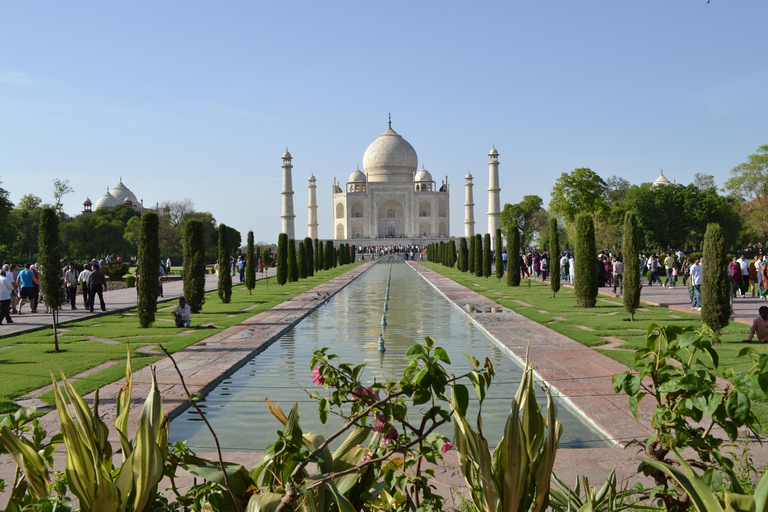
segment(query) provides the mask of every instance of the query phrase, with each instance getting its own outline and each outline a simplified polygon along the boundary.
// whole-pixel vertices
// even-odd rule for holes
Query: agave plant
[[[618,487],[615,470],[610,473],[600,490],[589,486],[589,479],[585,475],[578,479],[572,489],[555,475],[553,477],[557,484],[557,488],[550,489],[550,507],[556,512],[620,512],[626,510],[647,510],[662,511],[667,509],[660,507],[638,503],[633,497],[640,493],[640,489],[629,489],[625,483],[624,487]]]
[[[545,510],[549,503],[550,479],[560,437],[562,433],[562,424],[556,419],[557,411],[547,387],[547,413],[543,418],[535,397],[533,372],[530,366],[526,366],[517,392],[513,400],[502,439],[491,455],[488,443],[482,432],[482,417],[478,414],[476,432],[465,419],[468,399],[465,388],[453,385],[452,407],[455,431],[455,444],[461,469],[473,503],[480,512],[537,512]],[[481,406],[486,394],[483,380],[475,377],[473,381]]]

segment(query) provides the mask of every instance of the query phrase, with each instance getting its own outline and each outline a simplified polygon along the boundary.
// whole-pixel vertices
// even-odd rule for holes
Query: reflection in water
[[[261,451],[276,440],[275,432],[282,426],[269,412],[265,402],[266,396],[275,404],[279,402],[287,413],[295,401],[299,402],[301,425],[305,432],[328,434],[335,431],[338,419],[332,416],[326,426],[318,421],[316,402],[309,398],[308,392],[325,390],[312,384],[310,362],[314,351],[326,347],[342,361],[355,365],[364,362],[367,366],[362,378],[367,382],[401,378],[407,363],[403,357],[409,347],[429,336],[446,349],[452,360],[446,371],[458,375],[472,369],[462,353],[471,354],[481,361],[487,357],[495,367],[496,379],[488,392],[483,408],[483,431],[493,446],[500,438],[522,369],[468,320],[464,314],[452,306],[427,283],[404,263],[379,263],[339,293],[213,390],[201,404],[220,439],[223,449],[230,451]],[[172,441],[186,440],[195,451],[213,450],[212,438],[193,410],[189,409],[171,424]],[[604,446],[603,442],[563,405],[558,406],[558,417],[565,427],[560,446],[581,447]],[[392,271],[387,327],[380,326],[390,267]],[[386,354],[378,353],[378,338],[382,334],[386,341]],[[441,432],[450,438],[453,434],[452,426],[447,425]],[[546,400],[543,391],[537,390],[540,404]],[[468,414],[476,415],[476,399]]]

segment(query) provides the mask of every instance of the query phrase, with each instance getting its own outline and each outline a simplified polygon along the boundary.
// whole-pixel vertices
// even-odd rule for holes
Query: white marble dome
[[[107,190],[105,194],[98,199],[94,206],[96,210],[101,209],[111,209],[123,202],[117,199]]]
[[[354,172],[353,171],[349,177],[349,182],[365,182],[366,180],[365,174],[357,168]]]
[[[367,173],[369,182],[404,182],[411,181],[418,165],[418,158],[415,150],[405,139],[394,131],[390,125],[387,130],[368,146],[364,154],[363,163],[364,169]]]
[[[417,172],[414,178],[414,181],[419,182],[429,182],[433,181],[433,179],[430,173],[423,167],[422,168],[422,169]]]
[[[110,192],[111,196],[118,200],[119,204],[125,203],[126,199],[130,201],[135,207],[139,205],[139,202],[134,193],[124,185],[121,178],[119,182]]]

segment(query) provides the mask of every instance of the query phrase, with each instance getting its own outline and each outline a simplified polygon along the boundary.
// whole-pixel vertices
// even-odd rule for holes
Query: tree
[[[316,271],[325,270],[326,261],[324,251],[324,242],[317,240],[315,240],[316,244],[317,244],[316,249]]]
[[[550,286],[553,293],[553,299],[560,288],[560,260],[559,256],[560,252],[560,247],[558,225],[557,219],[554,217],[550,217],[550,233],[549,240],[550,244],[549,248],[550,262]]]
[[[325,258],[325,270],[329,270],[335,266],[336,259],[335,250],[332,240],[327,240],[325,244],[325,248],[324,252]]]
[[[475,274],[478,278],[483,276],[483,242],[481,234],[475,234]]]
[[[504,270],[502,252],[502,232],[500,228],[497,227],[495,235],[495,248],[496,246],[495,255],[495,272],[498,280],[500,281],[504,274]]]
[[[598,290],[597,267],[597,253],[595,244],[594,225],[590,213],[581,213],[576,218],[576,235],[574,252],[575,268],[574,287],[578,306],[588,308],[595,307]]]
[[[605,180],[604,198],[609,206],[624,200],[630,185],[629,181],[623,178],[614,175]]]
[[[728,325],[731,313],[730,294],[730,282],[727,271],[728,263],[722,228],[718,224],[712,223],[707,228],[704,243],[701,294],[702,292],[701,309],[701,320],[717,334]]]
[[[508,228],[507,235],[507,253],[508,257],[507,280],[507,286],[519,286],[521,273],[520,268],[520,234],[519,230],[513,221]]]
[[[526,247],[530,245],[535,237],[537,231],[538,225],[534,220],[535,215],[544,211],[542,199],[536,195],[524,196],[523,201],[514,205],[506,203],[500,217],[500,225],[504,232],[508,232],[513,223],[517,224],[520,234],[520,241],[521,247]]]
[[[7,253],[13,242],[13,233],[8,223],[9,218],[14,206],[9,197],[9,192],[1,187],[0,190],[0,249]]]
[[[245,272],[245,285],[251,295],[252,291],[255,286],[256,278],[256,268],[255,261],[256,259],[254,243],[254,236],[253,231],[249,231],[247,235],[246,263]]]
[[[762,240],[768,239],[768,144],[759,147],[756,153],[748,156],[747,161],[735,167],[731,170],[732,177],[726,181],[725,186],[739,201],[742,215],[748,219],[754,233]],[[702,309],[704,304],[702,300]]]
[[[695,173],[694,182],[691,184],[701,190],[716,190],[717,188],[714,176],[710,174],[704,173]]]
[[[458,268],[462,272],[468,272],[468,265],[469,253],[466,238],[462,237],[459,242]]]
[[[279,285],[285,285],[288,280],[288,244],[289,240],[287,234],[281,233],[278,239],[277,262],[276,261],[277,269],[277,281]]]
[[[489,278],[491,274],[492,265],[491,236],[488,232],[484,236],[483,259],[482,273],[485,278]]]
[[[62,200],[63,196],[74,192],[74,190],[69,184],[69,180],[61,180],[57,178],[54,178],[53,183],[53,195],[56,202],[55,203],[54,207],[57,213],[61,213],[63,205],[62,204]]]
[[[573,221],[580,212],[595,212],[604,210],[607,206],[604,196],[606,185],[602,178],[588,168],[578,168],[570,173],[562,173],[561,177],[557,179],[551,193],[549,207],[555,215],[565,218],[567,222]]]
[[[448,248],[450,255],[449,261],[450,265],[448,265],[452,268],[456,265],[457,261],[457,254],[455,242],[454,240],[450,240],[448,244]]]
[[[266,277],[265,281],[268,288],[269,278],[268,272],[269,268],[271,268],[273,261],[272,262],[271,249],[268,247],[264,247],[262,255],[262,267],[265,273],[266,273]]]
[[[14,253],[27,261],[32,261],[38,248],[39,236],[40,217],[43,205],[40,198],[31,194],[27,194],[22,197],[16,207],[12,211],[9,216],[9,223],[11,227],[11,232],[15,234]]]
[[[299,280],[299,272],[297,258],[296,248],[296,244],[294,239],[289,239],[287,247],[288,249],[288,282],[295,282]]]
[[[149,211],[142,215],[138,247],[138,269],[140,275],[138,285],[138,314],[140,326],[147,329],[155,320],[155,315],[157,308],[157,299],[159,291],[159,268],[160,264],[159,235],[159,219],[157,213]]]
[[[229,246],[229,242],[228,238],[229,232],[228,227],[222,223],[219,227],[218,250],[219,254],[218,258],[219,268],[218,291],[218,295],[222,303],[226,304],[230,303],[232,291],[232,277],[230,271],[230,258],[228,250]]]
[[[313,247],[313,240],[309,237],[304,238],[304,244],[306,255],[307,277],[311,277],[314,275],[315,263],[315,259]]]
[[[44,208],[40,215],[39,238],[40,256],[38,262],[40,266],[40,287],[46,306],[51,309],[54,340],[54,353],[60,353],[58,341],[57,323],[58,309],[65,303],[65,299],[62,286],[62,270],[60,266],[59,239],[59,219],[56,212],[53,208]]]
[[[469,273],[474,274],[475,272],[475,258],[476,254],[475,241],[475,236],[470,236],[469,239],[469,245],[467,261],[467,266]]]
[[[198,219],[191,219],[185,223],[184,238],[183,279],[183,291],[186,302],[190,307],[192,313],[199,313],[202,309],[205,299],[205,282],[206,278],[204,232],[203,222]]]
[[[299,271],[299,276],[302,280],[307,278],[307,257],[304,243],[303,241],[299,243],[299,248],[297,258],[298,267]]]
[[[634,212],[628,211],[625,216],[622,247],[624,252],[623,293],[623,301],[625,310],[631,315],[631,321],[634,321],[634,315],[639,306],[641,287],[640,289],[639,248],[639,240],[637,222]]]

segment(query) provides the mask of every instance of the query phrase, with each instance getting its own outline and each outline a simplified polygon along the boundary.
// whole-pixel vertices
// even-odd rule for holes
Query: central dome
[[[417,171],[418,158],[414,148],[401,136],[392,129],[390,124],[388,129],[373,142],[369,145],[364,154],[363,163],[364,169],[368,175],[368,182],[413,182],[413,174]]]

